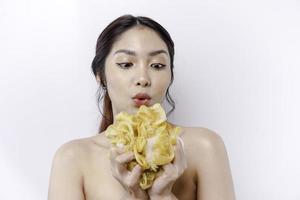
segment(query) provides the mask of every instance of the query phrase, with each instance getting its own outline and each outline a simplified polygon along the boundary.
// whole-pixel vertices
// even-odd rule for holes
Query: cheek
[[[120,94],[125,91],[126,82],[126,78],[125,78],[124,74],[117,70],[112,67],[114,66],[107,66],[106,71],[106,76],[108,91],[111,97],[115,95],[116,94]]]
[[[159,94],[163,96],[164,96],[168,87],[170,83],[171,78],[169,74],[168,74],[164,76],[163,77],[159,76],[156,77],[155,84],[155,92],[156,90],[157,94]]]
[[[120,97],[124,96],[123,93],[125,93],[126,89],[126,84],[122,82],[123,81],[117,78],[112,78],[109,80],[108,87],[108,91],[111,97],[115,99],[115,97],[121,98]]]

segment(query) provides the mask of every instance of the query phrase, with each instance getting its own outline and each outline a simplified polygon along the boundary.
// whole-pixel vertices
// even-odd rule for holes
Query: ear
[[[96,78],[98,85],[101,85],[101,78],[99,73],[97,73]],[[104,86],[102,87],[106,87],[106,79],[104,78],[103,82]]]
[[[100,76],[99,73],[97,73],[96,78],[98,84],[102,83],[101,82]]]

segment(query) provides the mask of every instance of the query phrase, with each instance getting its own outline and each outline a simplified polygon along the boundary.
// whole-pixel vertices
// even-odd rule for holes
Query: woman
[[[141,168],[138,164],[132,171],[127,171],[126,164],[135,158],[132,153],[126,153],[120,149],[111,148],[110,144],[104,133],[107,127],[114,122],[115,116],[123,110],[133,115],[141,105],[149,106],[163,102],[165,96],[174,109],[174,103],[169,95],[169,87],[173,81],[173,68],[174,44],[168,32],[158,23],[146,17],[136,17],[129,15],[124,15],[115,20],[102,32],[97,41],[96,54],[92,64],[92,68],[97,80],[104,92],[104,116],[97,136],[69,141],[59,148],[54,156],[49,187],[48,200],[102,200],[137,199],[174,199],[191,200],[195,199],[212,200],[235,200],[233,186],[227,154],[223,141],[217,134],[205,128],[179,126],[183,129],[180,136],[183,142],[177,142],[174,161],[164,166],[164,172],[156,178],[151,188],[143,191],[138,184],[141,173]]]

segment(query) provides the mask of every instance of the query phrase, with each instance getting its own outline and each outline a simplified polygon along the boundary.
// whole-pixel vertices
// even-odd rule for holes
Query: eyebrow
[[[117,50],[114,54],[114,55],[118,53],[124,53],[129,55],[136,56],[136,53],[133,51],[125,49],[119,49],[121,50]],[[148,54],[149,56],[153,56],[163,53],[167,55],[169,54],[164,50],[160,49],[162,50],[159,50],[153,51]]]

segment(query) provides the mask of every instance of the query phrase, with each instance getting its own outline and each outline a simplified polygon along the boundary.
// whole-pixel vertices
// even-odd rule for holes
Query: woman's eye
[[[132,66],[134,64],[131,63],[126,62],[122,63],[116,63],[117,65],[123,68],[128,68]]]
[[[165,67],[166,65],[159,63],[154,63],[150,65],[152,66],[150,67],[154,67],[156,69],[161,69]]]

